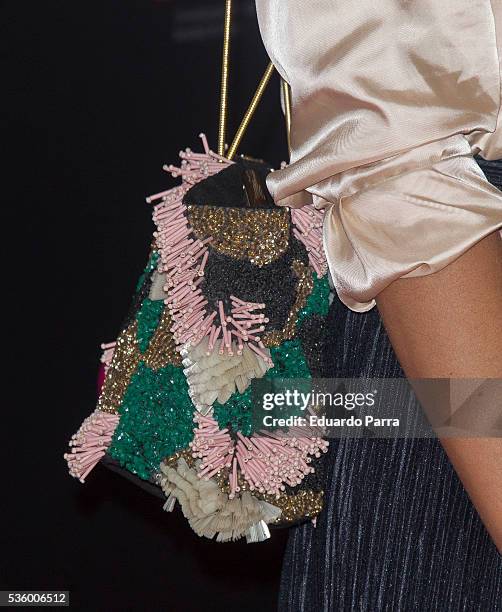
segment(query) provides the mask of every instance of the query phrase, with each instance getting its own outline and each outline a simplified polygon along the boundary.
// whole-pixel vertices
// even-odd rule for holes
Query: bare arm
[[[377,304],[395,351],[408,378],[502,378],[502,241],[497,232],[477,244],[457,260],[439,272],[423,277],[399,279],[377,296]],[[482,519],[500,551],[502,551],[502,438],[442,438],[442,443]],[[502,396],[499,403],[502,411]]]

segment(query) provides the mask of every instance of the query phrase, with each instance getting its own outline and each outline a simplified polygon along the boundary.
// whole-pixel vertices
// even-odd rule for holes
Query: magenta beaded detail
[[[310,263],[319,277],[325,276],[327,269],[327,263],[324,250],[322,230],[323,224],[323,212],[318,210],[311,205],[307,205],[298,209],[291,209],[291,215],[292,221],[295,226],[293,233],[298,240],[303,243],[307,250]]]
[[[73,435],[69,443],[72,448],[71,452],[65,454],[64,457],[68,464],[70,474],[74,477],[79,479],[83,483],[88,475],[104,455],[111,442],[113,434],[119,421],[119,415],[104,412],[97,409],[85,419],[76,434]]]
[[[240,492],[238,476],[239,471],[248,484],[250,491],[256,490],[263,494],[280,495],[285,489],[286,484],[293,487],[299,484],[307,474],[314,472],[314,468],[310,466],[311,460],[310,456],[320,457],[322,452],[327,452],[328,442],[315,435],[307,436],[305,428],[290,427],[286,434],[263,432],[247,437],[237,432],[237,443],[232,439],[227,429],[219,430],[218,424],[212,416],[197,414],[194,419],[198,426],[195,430],[195,436],[190,445],[193,457],[203,460],[199,466],[198,477],[208,480],[225,467],[229,470],[230,499]]]

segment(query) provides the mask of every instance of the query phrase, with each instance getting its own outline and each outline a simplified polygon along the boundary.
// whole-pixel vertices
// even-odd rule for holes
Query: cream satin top
[[[423,275],[440,270],[485,236],[502,226],[502,192],[490,185],[472,156],[478,153],[487,159],[502,159],[501,65],[502,51],[502,0],[360,0],[351,3],[338,0],[256,0],[260,30],[267,50],[280,75],[290,84],[292,93],[291,164],[268,175],[267,184],[277,204],[298,207],[308,203],[325,210],[323,236],[332,280],[341,300],[352,310],[364,311],[375,305],[374,297],[396,278]]]

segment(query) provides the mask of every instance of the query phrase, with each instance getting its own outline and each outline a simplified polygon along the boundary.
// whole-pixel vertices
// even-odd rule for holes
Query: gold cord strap
[[[232,5],[232,0],[225,0],[224,30],[222,61],[221,86],[220,95],[220,109],[218,135],[218,154],[224,157],[225,151],[226,127],[227,119],[228,76],[229,66],[230,36]]]
[[[289,84],[285,80],[281,78],[281,85],[283,96],[284,107],[284,111],[286,127],[288,150],[289,154],[291,154],[291,138],[290,134],[291,130],[291,92]]]
[[[239,127],[226,155],[227,159],[231,159],[233,158],[254,113],[262,97],[266,87],[273,73],[274,69],[272,62],[270,62],[267,67],[262,77],[255,93],[246,111]]]
[[[218,154],[230,160],[234,157],[247,128],[262,97],[266,87],[274,71],[273,62],[269,63],[259,83],[256,91],[247,109],[230,146],[225,156],[225,148],[228,106],[228,88],[231,20],[232,16],[232,0],[225,0],[224,33],[223,41],[222,64],[219,119],[218,136]],[[281,78],[281,83],[284,105],[288,147],[288,151],[291,151],[290,137],[291,115],[291,98],[289,85]]]

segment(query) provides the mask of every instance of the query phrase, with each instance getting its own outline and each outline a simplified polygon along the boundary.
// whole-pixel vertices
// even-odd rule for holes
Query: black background
[[[1,536],[0,589],[64,589],[70,591],[71,608],[81,610],[275,610],[285,531],[274,531],[271,540],[261,544],[220,544],[197,538],[179,512],[164,513],[161,502],[99,465],[83,485],[69,477],[63,457],[68,439],[95,406],[99,343],[115,339],[137,279],[146,261],[152,229],[151,210],[144,197],[174,184],[161,165],[176,161],[179,148],[199,147],[198,133],[205,130],[212,146],[216,147],[223,0],[180,2],[105,0],[98,2],[25,2],[20,0],[1,3],[0,34],[3,100],[7,104],[2,114],[4,254],[4,300],[8,307],[2,336],[4,359],[11,367],[3,369]],[[252,0],[236,0],[231,71],[230,133],[234,132],[268,60],[260,40]],[[279,103],[279,81],[275,75],[241,150],[277,165],[286,155],[284,128]]]

